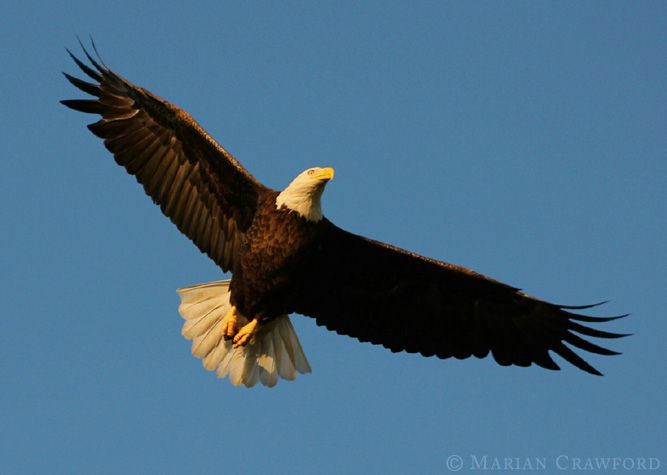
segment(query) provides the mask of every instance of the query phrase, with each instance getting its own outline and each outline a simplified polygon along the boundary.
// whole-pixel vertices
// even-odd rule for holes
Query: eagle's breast
[[[326,227],[324,221],[313,222],[286,208],[276,208],[276,193],[266,193],[259,206],[253,222],[247,233],[238,264],[233,274],[235,300],[248,312],[255,314],[266,313],[264,318],[271,319],[279,314],[292,312],[291,303],[294,297],[293,293],[299,286],[299,280],[307,267],[311,266],[316,258],[319,240]]]

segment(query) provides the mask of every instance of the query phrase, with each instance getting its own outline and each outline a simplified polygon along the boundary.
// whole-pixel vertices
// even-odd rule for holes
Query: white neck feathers
[[[324,190],[324,186],[319,186],[313,189],[308,187],[303,186],[299,187],[293,183],[279,194],[276,199],[276,205],[277,209],[284,207],[291,211],[295,212],[309,221],[315,222],[320,221],[323,217],[321,206],[321,197]]]

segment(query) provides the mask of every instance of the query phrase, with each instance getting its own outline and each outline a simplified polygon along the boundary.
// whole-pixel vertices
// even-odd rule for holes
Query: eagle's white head
[[[326,183],[334,177],[334,172],[333,168],[323,168],[315,167],[304,171],[295,178],[278,196],[276,200],[276,207],[279,209],[283,207],[295,212],[310,221],[316,222],[322,219],[323,216],[320,202]]]

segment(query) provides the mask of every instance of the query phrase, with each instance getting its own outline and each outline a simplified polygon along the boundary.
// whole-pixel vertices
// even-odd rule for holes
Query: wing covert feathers
[[[68,107],[81,112],[102,115],[101,119],[87,127],[97,136],[103,139],[106,147],[114,156],[117,163],[122,166],[142,184],[145,191],[178,228],[225,271],[232,270],[234,257],[253,218],[258,198],[265,188],[258,182],[227,152],[212,139],[186,112],[149,92],[130,83],[93,58],[84,48],[84,52],[92,67],[88,66],[68,51],[75,63],[94,82],[90,83],[64,73],[69,82],[95,99],[87,100],[66,100],[61,102]]]

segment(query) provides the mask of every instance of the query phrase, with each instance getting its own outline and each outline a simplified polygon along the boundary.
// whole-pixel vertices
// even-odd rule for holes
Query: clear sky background
[[[467,470],[475,457],[546,459],[547,468],[572,467],[574,458],[656,458],[667,468],[665,340],[667,264],[667,4],[663,2],[188,2],[19,2],[5,4],[0,22],[2,81],[0,212],[2,319],[0,354],[0,472],[123,473],[323,472],[446,473],[458,454]],[[623,356],[585,358],[606,375],[596,378],[562,362],[563,371],[499,367],[492,359],[456,361],[400,354],[331,333],[301,315],[292,318],[314,372],[273,388],[240,389],[204,370],[181,335],[176,288],[222,278],[219,269],[178,232],[84,126],[96,119],[64,108],[58,100],[85,97],[62,78],[61,71],[79,74],[63,48],[79,52],[76,36],[93,36],[105,61],[119,74],[187,110],[261,182],[282,189],[297,173],[310,166],[333,166],[337,171],[323,198],[324,214],[345,229],[448,262],[463,265],[557,303],[580,304],[611,300],[593,313],[601,317],[632,312],[632,317],[598,327],[635,336],[608,343]]]

